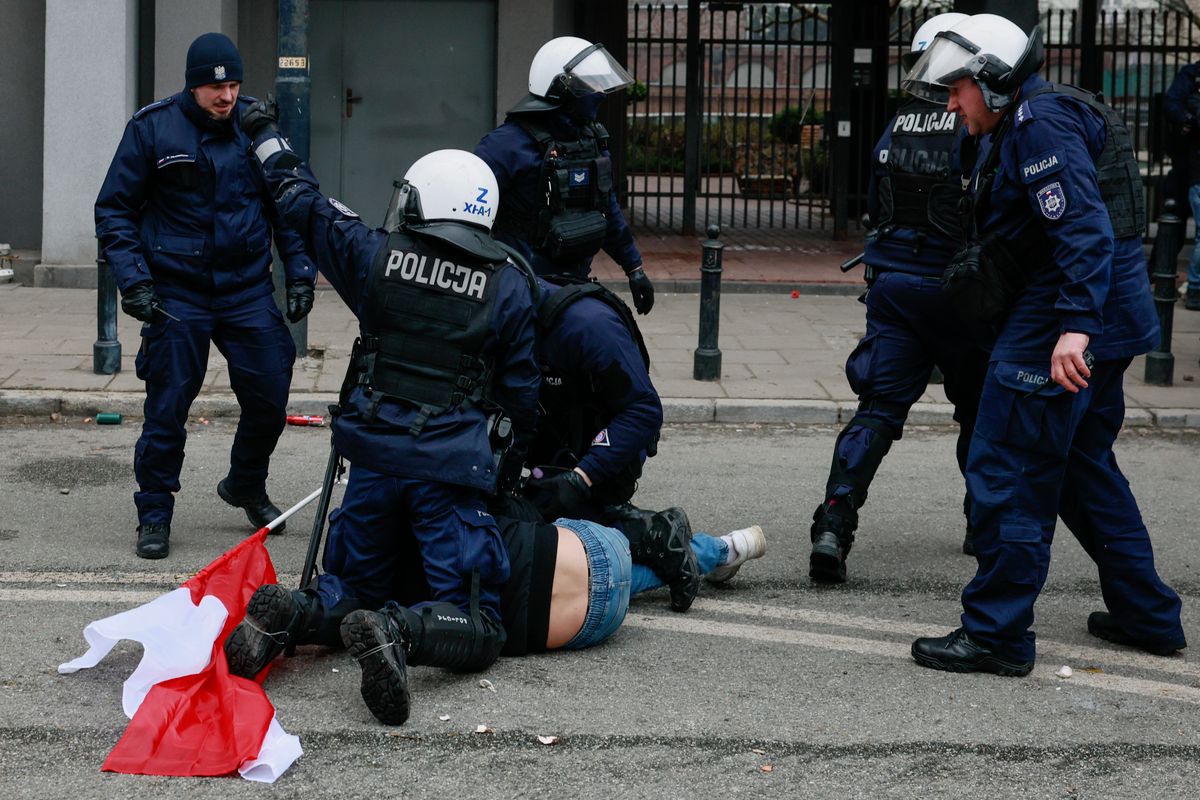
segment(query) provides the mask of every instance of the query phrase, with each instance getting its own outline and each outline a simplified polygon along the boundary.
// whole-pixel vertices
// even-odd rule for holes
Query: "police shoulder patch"
[[[353,218],[359,218],[359,215],[344,204],[332,197],[328,197],[328,203],[340,213],[345,216]]]
[[[1020,127],[1034,118],[1029,100],[1024,100],[1018,107],[1015,113],[1015,123],[1016,127]]]
[[[1067,205],[1067,200],[1061,183],[1056,181],[1048,184],[1038,189],[1036,195],[1041,212],[1048,220],[1059,220],[1065,212]]]
[[[133,119],[139,119],[149,112],[168,106],[173,103],[174,97],[172,96],[151,103],[143,107],[134,113]]]
[[[596,434],[592,441],[592,445],[595,446],[610,447],[611,445],[607,428],[605,428]]]
[[[1027,184],[1035,182],[1059,171],[1066,165],[1066,159],[1065,150],[1057,148],[1023,160],[1020,169],[1020,174],[1023,182]]]

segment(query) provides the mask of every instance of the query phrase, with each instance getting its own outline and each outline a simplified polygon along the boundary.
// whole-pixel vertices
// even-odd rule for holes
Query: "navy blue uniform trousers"
[[[1117,625],[1133,637],[1150,642],[1182,639],[1179,596],[1161,581],[1155,569],[1150,539],[1134,498],[1111,449],[1124,420],[1123,375],[1131,359],[1097,362],[1086,388],[1072,395],[1054,383],[1031,395],[1027,375],[1046,366],[993,361],[988,370],[968,460],[967,477],[978,564],[977,574],[964,590],[962,624],[972,637],[1010,659],[1034,660],[1033,605],[1047,577],[1057,512],[1097,565],[1103,598]]]
[[[170,522],[183,461],[188,411],[205,380],[211,340],[228,362],[230,385],[240,404],[241,414],[231,451],[229,477],[239,493],[251,492],[265,487],[270,457],[285,425],[285,413],[295,354],[295,345],[270,294],[230,308],[211,308],[170,297],[162,298],[166,308],[178,321],[160,315],[154,322],[143,325],[141,346],[136,359],[136,375],[145,382],[144,425],[135,449],[134,466],[139,489],[134,496],[140,523]]]
[[[863,402],[854,419],[868,418],[882,424],[895,440],[901,437],[909,409],[925,391],[935,364],[944,372],[946,394],[955,407],[955,420],[959,422],[958,460],[961,469],[965,463],[986,360],[984,352],[974,345],[942,291],[939,278],[884,270],[875,278],[867,295],[867,331],[847,360],[846,372],[851,388]],[[839,436],[835,447],[834,462],[826,492],[826,499],[852,494],[856,509],[866,500],[867,488],[891,442],[881,447],[875,440],[881,433],[852,420]]]
[[[477,568],[480,576],[479,605],[500,620],[499,591],[509,578],[510,568],[506,550],[493,517],[487,510],[483,491],[473,488],[421,479],[387,475],[352,464],[342,506],[333,512],[317,591],[325,608],[330,609],[355,599],[364,608],[376,609],[391,599],[409,605],[415,596],[452,603],[464,610],[471,608],[471,575]],[[419,586],[421,569],[410,569],[413,564],[422,565],[425,585]],[[412,546],[414,542],[420,558],[413,558]]]

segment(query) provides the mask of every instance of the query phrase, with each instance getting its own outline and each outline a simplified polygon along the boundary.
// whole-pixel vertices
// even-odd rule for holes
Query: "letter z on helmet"
[[[1024,81],[1040,67],[1045,57],[1040,29],[1036,28],[1028,37],[1014,22],[994,14],[976,14],[937,34],[902,80],[901,87],[913,95],[940,103],[948,102],[948,86],[963,78],[972,78],[981,89],[987,107],[992,111],[1000,111],[1011,103],[1016,92]]]

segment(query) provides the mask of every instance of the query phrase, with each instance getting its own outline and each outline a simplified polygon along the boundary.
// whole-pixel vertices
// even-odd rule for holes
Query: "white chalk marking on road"
[[[950,633],[953,627],[935,623],[917,623],[744,602],[698,599],[692,606],[692,612],[733,614],[865,630],[874,633],[897,634],[915,637],[938,636]],[[1049,657],[1058,662],[1071,664],[1077,669],[1084,667],[1110,665],[1166,672],[1200,679],[1200,664],[1190,663],[1180,657],[1160,657],[1115,645],[1104,648],[1079,645],[1039,638],[1037,644],[1039,660],[1044,661]]]
[[[623,626],[681,633],[743,639],[778,644],[787,644],[866,655],[882,656],[911,661],[910,644],[791,630],[737,623],[726,623],[705,619],[638,615],[626,618]],[[1070,680],[1073,685],[1172,700],[1200,705],[1200,688],[1102,673],[1079,672]],[[1036,666],[1032,676],[1043,681],[1062,683],[1055,675],[1056,665]]]
[[[0,588],[0,601],[9,602],[39,602],[92,604],[105,603],[143,604],[160,596],[165,592],[149,591],[101,589],[68,589],[64,588],[44,589]]]

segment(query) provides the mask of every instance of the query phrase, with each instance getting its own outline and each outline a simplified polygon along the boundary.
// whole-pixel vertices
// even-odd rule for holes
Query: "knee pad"
[[[827,487],[826,499],[848,494],[854,509],[861,508],[867,498],[867,491],[883,459],[889,451],[893,441],[899,438],[892,427],[875,418],[862,415],[861,410],[841,432],[836,442]],[[858,431],[865,431],[865,443],[847,442],[850,435]]]

